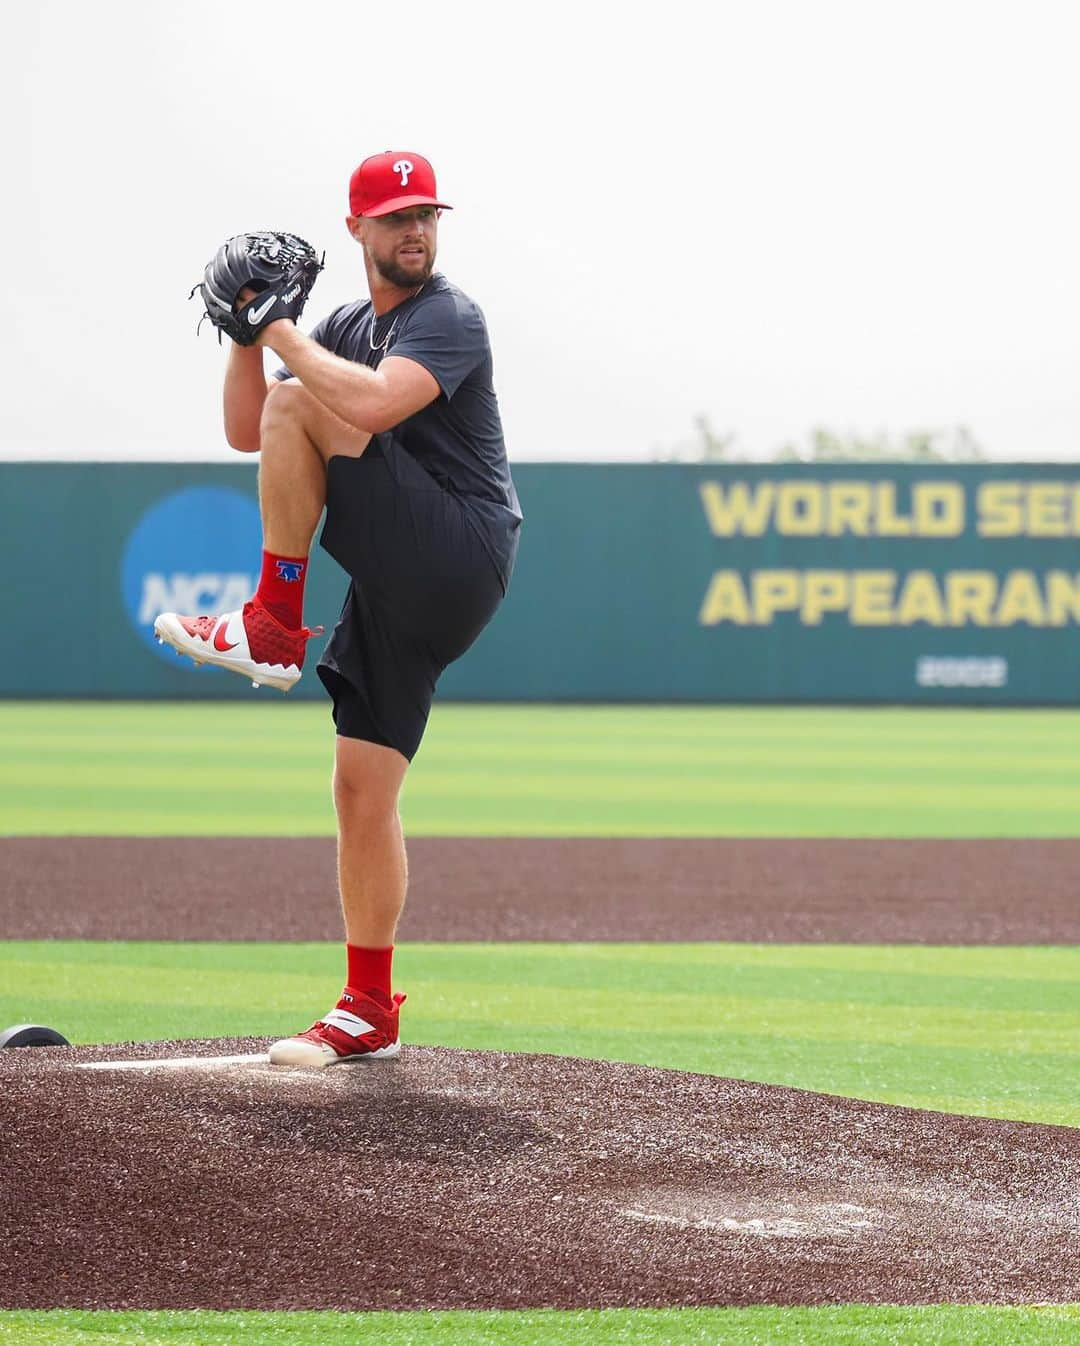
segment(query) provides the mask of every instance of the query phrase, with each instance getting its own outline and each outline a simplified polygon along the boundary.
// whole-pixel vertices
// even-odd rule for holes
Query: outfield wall
[[[514,470],[527,519],[511,596],[472,652],[443,677],[442,695],[460,699],[932,702],[999,704],[1070,704],[1080,701],[1080,471],[1071,465],[633,465],[519,464]],[[260,548],[254,462],[230,464],[0,464],[0,496],[9,544],[0,694],[8,696],[251,697],[244,681],[212,669],[197,670],[152,640],[152,618],[161,609],[216,611],[240,604],[255,584]],[[306,619],[333,625],[346,581],[337,566],[320,551],[311,568]],[[318,679],[307,677],[291,695],[321,697]]]

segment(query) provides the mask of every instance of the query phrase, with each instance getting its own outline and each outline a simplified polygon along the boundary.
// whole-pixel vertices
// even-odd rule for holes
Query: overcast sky
[[[441,221],[439,267],[483,306],[493,338],[497,385],[512,458],[645,459],[690,440],[699,412],[756,458],[818,425],[865,433],[967,426],[992,457],[1075,459],[1079,452],[1080,198],[1077,169],[1079,9],[1074,3],[860,0],[616,3],[282,3],[39,0],[5,7],[5,77],[0,93],[5,159],[2,457],[236,458],[221,436],[218,397],[224,354],[187,295],[216,246],[232,233],[267,227],[297,231],[327,253],[303,323],[366,291],[360,251],[344,230],[348,175],[363,156],[388,148],[417,150],[434,160],[441,194],[457,208]]]

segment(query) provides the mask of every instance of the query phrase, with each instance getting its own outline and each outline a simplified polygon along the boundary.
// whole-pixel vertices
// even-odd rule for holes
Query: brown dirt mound
[[[265,1042],[247,1040],[0,1052],[0,1132],[4,1137],[4,1179],[0,1195],[0,1243],[7,1255],[0,1297],[2,1307],[488,1308],[601,1306],[1070,1301],[1080,1299],[1080,1131],[921,1112],[767,1086],[647,1068],[550,1057],[407,1048],[402,1060],[303,1073],[256,1064],[129,1072],[78,1069],[90,1060],[260,1051]]]
[[[400,940],[715,940],[1017,944],[1080,943],[1080,905],[1075,898],[1080,840],[605,839],[418,838],[410,844],[411,892]],[[336,894],[334,842],[328,838],[0,838],[0,928],[6,938],[339,940],[342,936]]]

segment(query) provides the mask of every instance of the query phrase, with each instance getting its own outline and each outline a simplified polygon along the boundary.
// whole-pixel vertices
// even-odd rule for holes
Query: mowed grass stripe
[[[404,1023],[407,1042],[609,1059],[743,1078],[895,1103],[1078,1126],[1080,1113],[1075,1084],[1080,1061],[1080,949],[1000,948],[995,949],[811,946],[768,945],[521,945],[433,944],[403,946],[396,961],[398,984],[411,994]],[[290,1033],[306,1025],[331,1002],[343,976],[338,945],[137,944],[56,941],[0,943],[0,1022],[44,1021],[79,1043]]]
[[[910,1307],[846,1305],[809,1308],[773,1308],[482,1312],[305,1312],[283,1313],[228,1311],[91,1312],[75,1310],[0,1312],[0,1342],[5,1346],[116,1346],[136,1340],[144,1346],[231,1346],[245,1341],[268,1346],[351,1346],[369,1342],[392,1346],[592,1346],[820,1346],[1062,1346],[1075,1341],[1080,1324],[1080,1306],[994,1307],[949,1305]]]
[[[475,801],[458,790],[418,797],[416,789],[408,788],[402,807],[405,829],[410,836],[635,837],[706,837],[835,836],[839,824],[848,838],[891,836],[899,838],[998,837],[1058,838],[1075,834],[1077,812],[1071,803],[1049,801],[1041,810],[1018,811],[1011,803],[972,800],[945,813],[920,800],[906,806],[894,796],[875,805],[866,796],[850,805],[793,798],[785,809],[774,795],[761,804],[745,795],[681,803],[681,786],[673,783],[670,799],[630,801],[610,798],[598,784],[599,797],[567,796],[556,788],[532,801],[517,796]],[[332,836],[333,818],[327,790],[290,788],[243,795],[243,782],[233,779],[228,788],[188,789],[181,784],[116,792],[100,782],[91,802],[79,792],[46,788],[21,791],[18,802],[0,801],[4,835],[202,836],[207,835]]]
[[[816,774],[841,782],[868,769],[882,770],[882,745],[872,743],[829,745],[791,743],[765,747],[761,742],[736,749],[731,744],[629,742],[582,745],[550,737],[515,745],[512,755],[499,743],[476,739],[456,746],[452,756],[445,750],[434,752],[430,734],[423,748],[434,779],[457,771],[459,765],[473,769],[498,764],[508,778],[563,772],[568,765],[588,773],[611,774],[615,766],[631,758],[671,775],[686,774],[707,776],[718,768],[737,767],[767,782],[776,776],[778,761],[791,773]],[[48,772],[56,763],[86,754],[88,762],[106,767],[153,769],[158,755],[168,753],[170,763],[178,767],[205,766],[210,759],[205,745],[172,742],[167,736],[158,745],[148,738],[134,745],[124,740],[103,749],[88,741],[19,744],[11,739],[4,744],[5,760],[26,770],[38,767]],[[1066,753],[1058,757],[1017,747],[1016,752],[1003,747],[950,764],[950,779],[979,782],[987,770],[1007,770],[1068,783],[1075,780],[1075,763]],[[243,744],[253,752],[253,760],[291,761],[306,767],[331,763],[332,738],[318,733],[325,725],[311,726],[314,744],[299,741]],[[901,781],[921,772],[928,757],[945,756],[940,745],[903,744],[890,751],[886,772]]]
[[[887,747],[899,760],[944,751],[967,761],[1022,758],[1069,762],[1080,740],[1080,718],[1075,711],[977,710],[891,708],[591,706],[437,704],[434,713],[441,741],[457,753],[488,757],[492,744],[520,749],[556,761],[568,754],[603,761],[614,745],[671,752],[678,761],[691,760],[699,748],[752,758],[761,744],[772,750],[791,744],[818,755],[842,757]],[[275,752],[287,751],[291,741],[307,753],[311,733],[330,728],[327,710],[319,704],[270,702],[257,703],[6,702],[0,708],[0,723],[9,749],[35,753],[74,744],[107,756],[120,753],[129,736],[152,751],[169,747],[198,759],[208,747],[201,734],[178,739],[172,717],[178,716],[212,735],[227,731],[241,744],[257,745],[272,737]]]
[[[999,711],[772,707],[526,706],[439,705],[404,792],[403,813],[410,833],[459,835],[852,836],[1072,836],[1080,826],[1080,714],[1070,711]],[[325,706],[264,697],[253,703],[4,703],[0,708],[0,826],[6,834],[329,835],[334,826],[328,783],[332,754],[332,730]]]
[[[447,942],[405,945],[398,953],[399,960],[422,948],[428,960],[445,960],[446,970],[480,985],[503,978],[504,959],[509,959],[520,984],[573,991],[630,987],[693,995],[706,988],[768,999],[803,999],[808,985],[817,999],[832,998],[853,1005],[1001,1010],[1080,1013],[1080,950],[1074,947],[799,944],[720,942],[683,943],[521,942],[505,943]],[[282,980],[297,974],[297,950],[317,968],[330,943],[110,941],[93,943],[95,966],[159,968],[168,973],[249,971],[252,948],[258,948],[258,971]],[[76,968],[90,942],[42,940],[0,943],[0,967],[7,956],[25,968],[37,963],[53,964],[66,950],[74,955]]]

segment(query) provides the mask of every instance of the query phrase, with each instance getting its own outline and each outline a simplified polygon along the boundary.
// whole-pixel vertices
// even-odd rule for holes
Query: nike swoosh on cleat
[[[213,642],[214,648],[221,653],[227,652],[236,647],[239,642],[235,642],[231,643],[226,640],[226,633],[228,624],[228,620],[220,622],[215,631]]]
[[[258,308],[251,309],[248,314],[248,319],[249,324],[254,325],[261,321],[277,301],[277,296],[273,295],[265,304]]]

